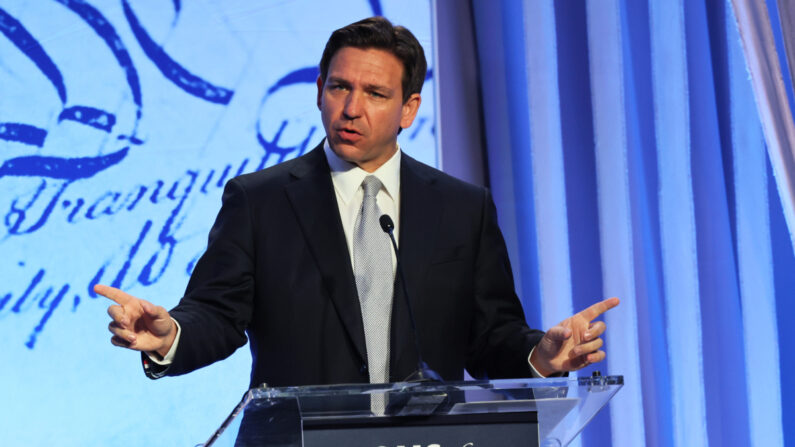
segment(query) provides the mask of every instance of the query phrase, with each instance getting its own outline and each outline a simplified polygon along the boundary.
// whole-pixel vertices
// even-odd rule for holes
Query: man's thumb
[[[149,316],[154,317],[163,317],[162,313],[160,312],[160,308],[145,300],[141,300],[141,304],[143,309]]]
[[[562,341],[568,339],[572,334],[572,329],[561,326],[554,326],[547,331],[546,335],[551,339],[557,341]]]

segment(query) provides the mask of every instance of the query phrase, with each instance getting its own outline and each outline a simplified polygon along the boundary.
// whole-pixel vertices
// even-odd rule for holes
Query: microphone
[[[437,372],[433,370],[422,360],[419,337],[413,313],[408,294],[405,278],[402,272],[400,257],[398,248],[393,234],[394,224],[390,216],[385,213],[379,217],[379,222],[383,231],[389,235],[397,260],[397,274],[400,279],[412,329],[415,346],[418,358],[417,370],[410,375],[405,381],[410,382],[443,381],[441,377]]]

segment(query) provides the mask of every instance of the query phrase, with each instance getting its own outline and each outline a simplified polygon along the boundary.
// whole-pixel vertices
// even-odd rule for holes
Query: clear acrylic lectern
[[[274,388],[262,387],[249,390],[236,408],[203,446],[210,447],[242,446],[295,447],[452,447],[466,446],[471,447],[555,447],[568,445],[623,385],[623,376],[595,376],[584,378],[518,379],[483,381],[339,385]]]

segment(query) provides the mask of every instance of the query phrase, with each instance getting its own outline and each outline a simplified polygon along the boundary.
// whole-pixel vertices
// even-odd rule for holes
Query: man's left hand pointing
[[[604,345],[601,336],[607,327],[603,321],[593,322],[600,315],[619,304],[619,299],[614,297],[597,303],[566,319],[549,330],[535,348],[530,359],[531,364],[542,375],[546,377],[561,372],[578,370],[592,363],[599,362],[605,358],[605,352],[599,349]]]

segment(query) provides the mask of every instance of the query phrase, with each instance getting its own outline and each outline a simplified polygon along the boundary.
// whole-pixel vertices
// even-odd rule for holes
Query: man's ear
[[[400,123],[400,127],[404,129],[410,127],[414,120],[418,111],[418,109],[421,103],[421,97],[419,93],[414,93],[403,103],[402,110],[402,114]]]
[[[317,106],[319,110],[321,107],[322,97],[323,87],[324,83],[320,75],[317,78],[316,82],[318,91],[317,96]]]

